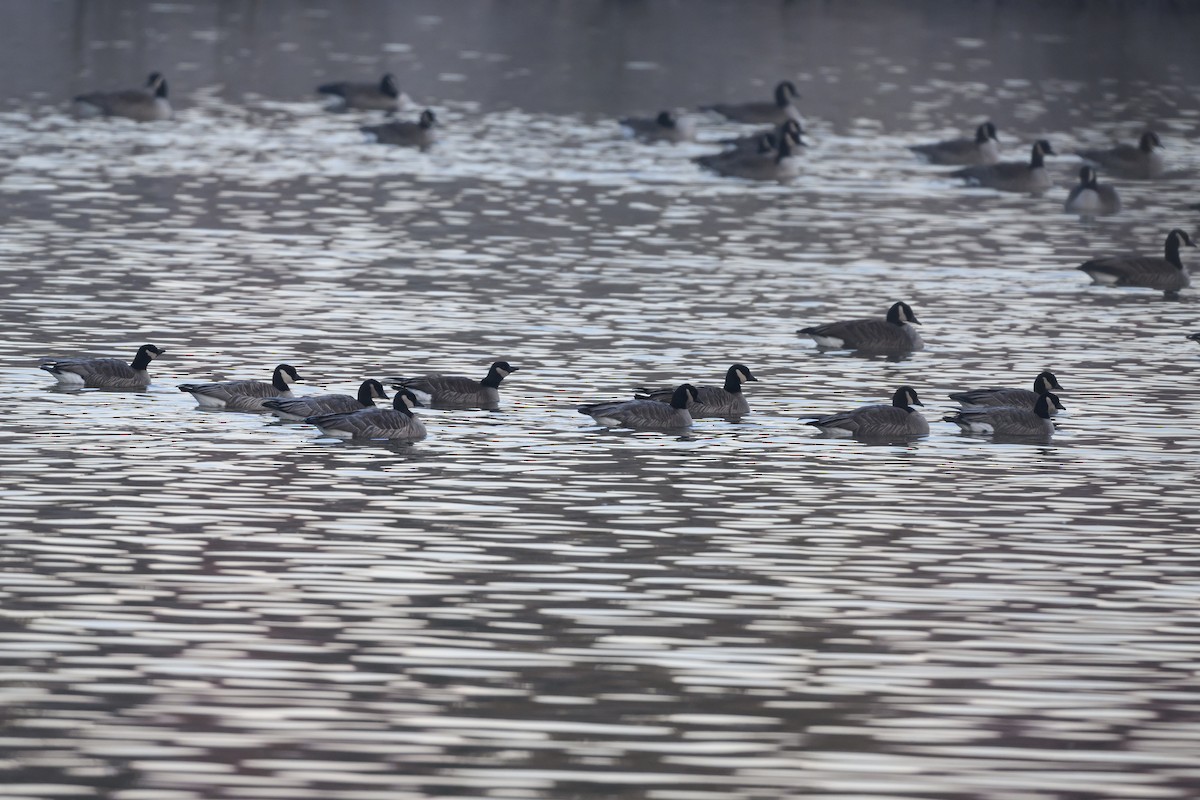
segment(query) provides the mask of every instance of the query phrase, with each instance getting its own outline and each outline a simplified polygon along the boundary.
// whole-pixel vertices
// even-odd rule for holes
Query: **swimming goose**
[[[726,152],[763,152],[777,149],[776,128],[771,128],[757,131],[748,135],[718,140],[721,144],[726,145]],[[795,120],[790,119],[783,123],[783,129],[791,138],[792,144],[806,147],[807,143],[802,138],[804,132],[800,123]]]
[[[944,417],[944,421],[956,423],[965,433],[1021,437],[1049,437],[1055,430],[1051,417],[1051,406],[1063,408],[1056,396],[1048,392],[1039,396],[1033,408],[1022,406],[1002,406],[962,409]]]
[[[889,309],[884,319],[874,318],[854,319],[807,327],[799,330],[798,334],[810,336],[821,349],[846,349],[875,354],[901,354],[922,350],[924,346],[920,335],[912,325],[920,324],[910,306],[904,302],[896,302]]]
[[[172,111],[168,98],[168,89],[166,80],[159,72],[154,72],[149,75],[145,88],[108,92],[97,92],[75,96],[73,103],[75,113],[83,117],[104,116],[118,116],[142,122],[170,119]]]
[[[998,139],[995,126],[988,120],[977,127],[974,138],[960,138],[922,145],[910,146],[909,149],[932,164],[945,165],[979,165],[996,163],[999,158]]]
[[[45,370],[55,377],[59,386],[66,388],[140,389],[149,385],[148,367],[151,361],[166,351],[151,344],[145,344],[140,347],[131,363],[111,358],[90,359],[86,358],[43,359],[38,368]]]
[[[1174,229],[1166,237],[1164,257],[1128,255],[1104,257],[1086,262],[1077,268],[1088,274],[1096,284],[1148,288],[1163,291],[1166,297],[1176,297],[1180,290],[1190,285],[1190,278],[1187,267],[1182,263],[1179,250],[1181,245],[1192,247],[1196,246],[1184,230]]]
[[[504,361],[497,361],[492,364],[482,381],[463,376],[432,374],[419,377],[388,379],[393,389],[406,389],[412,391],[424,405],[442,408],[496,408],[499,402],[498,388],[503,379],[519,369]]]
[[[263,407],[279,418],[290,420],[301,420],[318,415],[349,412],[375,407],[374,399],[389,399],[380,381],[369,379],[362,382],[356,397],[342,394],[325,394],[296,397],[273,397],[262,402]]]
[[[1051,179],[1044,166],[1044,155],[1056,155],[1048,141],[1043,139],[1033,143],[1030,162],[1004,162],[976,165],[952,172],[950,176],[964,179],[968,185],[976,185],[995,189],[1001,191],[1039,193],[1049,188],[1051,184]]]
[[[423,150],[428,148],[436,140],[436,132],[434,128],[438,121],[433,111],[426,109],[420,115],[418,121],[393,121],[373,126],[365,126],[359,129],[379,143],[403,146],[417,147]]]
[[[1069,213],[1075,213],[1085,217],[1110,215],[1118,213],[1121,209],[1121,201],[1115,189],[1111,185],[1098,183],[1096,169],[1085,164],[1079,171],[1079,184],[1072,188],[1064,205],[1064,210]]]
[[[693,419],[706,417],[737,418],[749,413],[749,407],[742,389],[743,382],[758,382],[747,367],[741,364],[734,364],[728,369],[723,387],[703,386],[696,387],[696,397],[687,410]],[[677,389],[666,388],[652,389],[640,388],[634,398],[640,400],[652,400],[662,403],[670,403]]]
[[[990,388],[970,390],[949,395],[950,399],[954,400],[965,408],[972,408],[1007,406],[1034,409],[1038,400],[1043,394],[1048,394],[1053,390],[1063,391],[1054,374],[1049,371],[1043,371],[1035,378],[1033,391],[1016,388]],[[1049,410],[1051,415],[1063,408],[1056,395],[1051,394],[1052,402]]]
[[[413,393],[405,389],[401,389],[396,392],[391,409],[371,407],[348,412],[317,415],[303,420],[319,428],[323,434],[348,439],[380,439],[418,441],[426,437],[427,431],[421,420],[413,414],[411,409],[422,405]]]
[[[695,162],[723,176],[757,180],[772,180],[785,181],[795,176],[800,166],[798,151],[793,144],[795,140],[784,124],[773,138],[760,137],[758,152],[729,151],[697,158]]]
[[[645,142],[667,141],[672,142],[692,141],[696,132],[693,120],[686,116],[678,116],[669,111],[663,110],[656,117],[650,118],[631,117],[619,119],[619,124],[630,131],[634,137]]]
[[[794,84],[788,79],[777,84],[774,93],[774,102],[749,102],[737,104],[718,104],[702,107],[702,110],[715,112],[734,122],[781,124],[790,118],[803,124],[803,118],[791,99],[800,96]]]
[[[911,406],[923,406],[914,390],[908,386],[902,386],[894,392],[891,404],[880,404],[868,405],[836,414],[809,419],[806,423],[814,426],[831,435],[854,436],[862,438],[897,439],[927,435],[930,431],[927,420]]]
[[[1157,150],[1163,147],[1158,135],[1152,131],[1147,131],[1141,136],[1137,146],[1123,143],[1109,149],[1099,149],[1075,151],[1080,157],[1112,173],[1126,178],[1147,179],[1159,177],[1163,173],[1165,165],[1163,157]]]
[[[287,364],[280,364],[275,368],[271,381],[240,380],[217,382],[179,384],[180,391],[192,394],[201,408],[243,411],[265,411],[264,401],[275,398],[292,398],[290,386],[292,382],[303,380],[298,374],[295,368]]]
[[[332,96],[336,101],[330,106],[330,110],[343,110],[351,108],[369,110],[397,111],[408,99],[401,95],[394,77],[391,73],[387,73],[376,83],[336,82],[322,85],[316,88],[318,93]]]
[[[691,427],[693,419],[688,409],[689,404],[695,401],[698,395],[697,390],[691,384],[682,384],[674,390],[669,404],[647,399],[595,403],[576,407],[579,412],[592,417],[598,424],[613,427],[622,427],[640,430],[679,430]]]

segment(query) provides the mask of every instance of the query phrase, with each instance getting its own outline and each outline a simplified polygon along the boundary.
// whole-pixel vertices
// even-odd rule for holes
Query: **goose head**
[[[389,399],[382,384],[377,380],[373,379],[369,379],[362,382],[358,394],[358,399],[361,405],[365,406],[369,406],[373,405],[375,399]]]
[[[394,76],[390,73],[385,73],[380,80],[379,88],[380,92],[385,95],[394,98],[399,98],[399,89]]]
[[[784,80],[777,84],[774,92],[776,105],[781,108],[785,107],[791,103],[791,98],[797,98],[800,96],[793,82],[789,80]]]
[[[999,142],[996,129],[992,122],[987,121],[978,126],[975,137],[976,144],[984,144],[990,140]]]
[[[1044,394],[1052,390],[1062,391],[1063,390],[1053,373],[1047,370],[1042,372],[1035,378],[1034,387],[1034,391],[1038,394]]]
[[[165,350],[152,344],[143,344],[138,350],[130,366],[136,370],[145,370],[153,359],[165,352]]]
[[[898,301],[889,308],[886,319],[890,323],[897,325],[902,325],[906,323],[917,324],[921,324],[908,304],[902,301]]]
[[[282,392],[289,391],[289,387],[292,383],[303,380],[294,367],[288,364],[279,364],[275,369],[273,374],[272,381],[274,388]]]
[[[923,406],[917,394],[913,388],[909,386],[900,386],[894,393],[892,399],[892,405],[895,407],[908,409],[912,406]]]
[[[436,116],[432,110],[426,109],[420,114],[419,121],[420,128],[427,129],[433,127],[437,122]]]
[[[1154,131],[1147,131],[1140,137],[1139,144],[1139,149],[1143,152],[1149,154],[1156,148],[1162,148],[1163,146],[1159,137]]]

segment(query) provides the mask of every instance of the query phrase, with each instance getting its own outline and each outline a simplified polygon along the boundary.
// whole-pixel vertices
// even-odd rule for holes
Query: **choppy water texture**
[[[1196,12],[1151,4],[926,3],[348,4],[10,3],[0,56],[7,89],[0,110],[1,491],[0,768],[4,798],[156,799],[651,798],[655,800],[1195,798],[1200,791],[1199,441],[1197,301],[1091,287],[1075,265],[1105,251],[1159,252],[1169,228],[1196,229]],[[364,377],[447,371],[480,375],[498,357],[516,364],[498,412],[424,411],[431,437],[415,446],[342,443],[259,415],[201,412],[174,384],[220,375],[265,378],[280,360],[298,365],[314,390],[353,390]],[[986,116],[996,120],[1007,157],[1025,159],[1031,139],[1047,136],[1061,154],[1158,129],[1176,177],[1152,183],[1116,181],[1127,211],[1089,224],[1061,212],[1078,160],[1052,159],[1057,188],[1041,199],[962,189],[904,148],[969,129]],[[765,94],[783,76],[799,84],[812,147],[792,187],[717,179],[690,164],[712,145],[643,146],[620,137],[615,116]],[[601,431],[572,407],[650,384],[718,381],[735,360],[757,373],[744,422],[701,421],[688,436]],[[1049,366],[1067,389],[1060,431],[1049,444],[995,443],[940,421],[954,389],[1030,383]],[[323,112],[311,86],[389,70],[445,123],[440,143],[427,154],[364,143],[356,128],[377,116]],[[794,330],[831,319],[880,314],[898,298],[912,302],[929,349],[901,362],[818,352]],[[933,434],[907,446],[824,439],[797,418],[885,400],[903,382],[922,394]],[[166,347],[147,393],[57,392],[35,363],[44,355],[130,356],[143,341]],[[167,73],[178,115],[173,123],[75,122],[63,100],[81,90],[137,84],[151,68]],[[706,142],[744,129],[704,117]]]

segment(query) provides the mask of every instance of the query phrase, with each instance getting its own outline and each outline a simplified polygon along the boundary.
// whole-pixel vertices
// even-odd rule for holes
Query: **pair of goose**
[[[730,146],[722,152],[693,158],[693,162],[724,176],[763,181],[785,181],[797,176],[800,167],[799,148],[807,145],[802,138],[802,128],[799,122],[789,119],[780,125],[777,131],[770,131],[726,141]]]
[[[752,101],[740,103],[714,104],[700,107],[701,111],[713,112],[731,121],[741,123],[778,125],[791,120],[802,124],[803,118],[793,101],[800,96],[792,80],[779,81],[774,90],[773,101]],[[664,141],[676,142],[693,140],[695,133],[695,123],[691,118],[668,110],[663,110],[653,117],[627,117],[619,120],[619,124],[629,130],[634,137],[647,142]]]
[[[1047,437],[1054,432],[1052,417],[1056,410],[1065,408],[1050,389],[1062,389],[1053,373],[1046,371],[1039,374],[1034,382],[1034,391],[1010,388],[989,388],[951,394],[950,398],[960,403],[961,409],[943,417],[944,421],[956,423],[965,433],[1018,437]],[[914,406],[923,406],[915,390],[909,386],[902,386],[894,392],[891,404],[872,404],[831,415],[809,418],[807,423],[832,436],[851,436],[864,439],[899,440],[924,436],[930,433],[929,424]]]
[[[737,363],[728,368],[723,386],[696,386],[686,383],[673,388],[638,388],[632,400],[602,402],[578,406],[577,411],[591,417],[600,425],[645,430],[681,430],[690,427],[694,419],[707,417],[737,419],[749,413],[749,406],[742,389],[742,384],[758,380],[744,364]]]

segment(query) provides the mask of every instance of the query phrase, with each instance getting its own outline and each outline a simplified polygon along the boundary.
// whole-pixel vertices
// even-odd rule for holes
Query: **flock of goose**
[[[381,380],[363,380],[357,396],[333,394],[294,396],[290,385],[302,379],[292,365],[278,364],[270,381],[243,380],[180,384],[179,389],[194,396],[200,408],[269,413],[286,420],[301,421],[337,437],[417,441],[428,434],[414,407],[497,408],[501,381],[519,368],[497,360],[483,379],[437,374],[388,380],[395,393],[390,408],[376,406],[374,401],[389,399]],[[722,151],[694,159],[698,165],[722,175],[752,180],[785,181],[799,173],[804,142],[803,119],[794,101],[799,95],[792,81],[781,81],[770,101],[704,106],[700,110],[738,123],[771,125],[768,129],[722,142]],[[750,411],[742,385],[757,380],[744,364],[733,364],[721,386],[685,385],[639,389],[633,398],[578,406],[578,410],[601,425],[646,430],[679,431],[703,417],[738,419]],[[1041,194],[1053,185],[1043,159],[1056,154],[1047,139],[1034,141],[1028,161],[1001,162],[996,127],[990,120],[979,125],[972,137],[911,146],[913,153],[930,163],[960,167],[948,175],[1001,191]],[[1045,438],[1054,432],[1053,415],[1064,407],[1054,391],[1063,389],[1048,370],[1035,377],[1032,390],[1011,388],[974,389],[949,395],[962,408],[942,418],[969,433]],[[1098,168],[1131,179],[1152,179],[1163,175],[1162,143],[1156,133],[1147,130],[1136,145],[1081,151],[1080,181],[1065,200],[1064,210],[1089,217],[1118,213],[1122,204],[1114,187],[1098,182]],[[435,141],[436,114],[427,109],[414,122],[390,118],[408,102],[390,73],[377,82],[324,84],[317,91],[334,99],[333,110],[350,108],[386,112],[387,121],[360,129],[380,143],[425,148]],[[910,305],[896,301],[882,318],[850,319],[801,328],[798,333],[812,338],[818,347],[900,357],[924,348]],[[1078,266],[1097,284],[1156,289],[1171,298],[1191,284],[1179,248],[1196,246],[1185,230],[1173,229],[1167,235],[1164,255],[1101,256]],[[925,436],[931,429],[916,407],[923,405],[912,386],[900,386],[889,402],[805,420],[827,434],[893,440]],[[146,343],[130,363],[114,358],[46,359],[39,365],[67,389],[143,390],[150,382],[148,366],[164,350]],[[166,79],[155,71],[143,88],[76,96],[73,107],[80,116],[119,116],[141,121],[165,120],[171,116]],[[649,142],[693,141],[698,123],[694,115],[663,111],[653,117],[619,120],[636,138]],[[1200,342],[1200,332],[1187,337]]]

